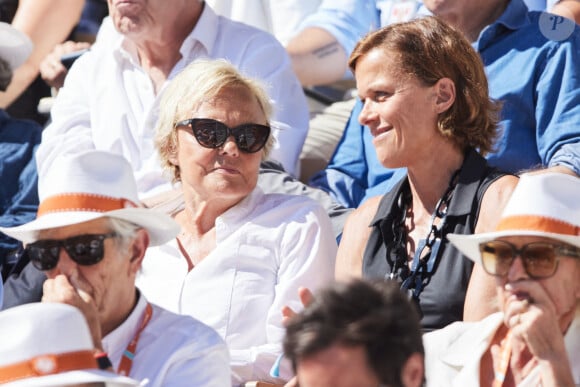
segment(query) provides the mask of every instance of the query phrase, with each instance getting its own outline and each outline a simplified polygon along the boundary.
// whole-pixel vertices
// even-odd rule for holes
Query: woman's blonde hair
[[[230,63],[222,59],[215,60],[207,59],[199,59],[186,66],[169,84],[163,94],[160,104],[159,118],[155,130],[155,145],[160,157],[161,163],[165,171],[169,173],[174,182],[180,180],[180,174],[179,167],[173,164],[169,159],[176,154],[177,146],[177,138],[176,123],[182,120],[197,117],[189,117],[192,111],[197,110],[202,103],[209,101],[220,95],[226,88],[239,87],[247,89],[257,100],[265,116],[269,126],[273,108],[265,88],[259,80],[245,76]],[[271,133],[268,140],[262,151],[264,159],[269,155],[274,143],[274,139]]]

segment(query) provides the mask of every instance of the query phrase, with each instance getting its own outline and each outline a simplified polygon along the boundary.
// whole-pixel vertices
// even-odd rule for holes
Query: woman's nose
[[[220,147],[220,153],[225,154],[227,154],[231,156],[238,156],[239,154],[239,149],[235,140],[233,136],[229,136],[226,140],[224,144]]]
[[[359,115],[358,118],[359,123],[364,126],[369,126],[369,124],[376,120],[378,116],[374,109],[372,105],[373,105],[372,102],[368,101],[363,101],[363,106]]]

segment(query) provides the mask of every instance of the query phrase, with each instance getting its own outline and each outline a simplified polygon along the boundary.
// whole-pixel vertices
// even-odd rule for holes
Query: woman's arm
[[[26,34],[32,41],[34,45],[33,51],[28,60],[14,71],[13,78],[6,92],[0,93],[0,107],[5,108],[17,99],[24,90],[29,86],[39,73],[39,66],[44,57],[49,54],[55,45],[64,41],[78,22],[84,5],[84,0],[20,0],[16,13],[12,22],[12,26]]]
[[[496,301],[495,281],[493,276],[487,274],[481,265],[475,264],[467,290],[464,306],[464,321],[477,321],[499,310]],[[509,198],[519,179],[515,176],[507,175],[500,178],[491,185],[484,194],[480,210],[480,214],[476,224],[475,233],[480,233],[494,231],[498,221]]]
[[[363,254],[365,249],[372,229],[369,225],[376,213],[381,197],[381,195],[370,199],[350,214],[345,223],[344,229],[336,258],[335,271],[335,278],[340,281],[355,277],[362,278],[362,268]]]

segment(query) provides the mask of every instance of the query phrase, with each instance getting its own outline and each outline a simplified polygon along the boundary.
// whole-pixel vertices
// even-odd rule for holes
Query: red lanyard
[[[506,336],[503,344],[501,348],[500,358],[499,363],[497,369],[494,365],[494,380],[491,387],[502,387],[506,376],[512,350],[512,334],[511,329]]]
[[[124,352],[119,365],[117,373],[124,376],[128,376],[131,370],[135,354],[138,341],[139,341],[140,335],[147,325],[150,320],[152,316],[152,307],[148,302],[143,319],[139,328],[131,341]]]

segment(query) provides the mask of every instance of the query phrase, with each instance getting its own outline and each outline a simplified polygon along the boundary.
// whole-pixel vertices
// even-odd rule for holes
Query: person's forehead
[[[333,386],[346,387],[352,387],[373,386],[377,384],[377,378],[369,366],[367,360],[365,349],[361,346],[352,347],[339,345],[334,345],[299,361],[297,369],[300,383],[306,387],[329,387]]]

